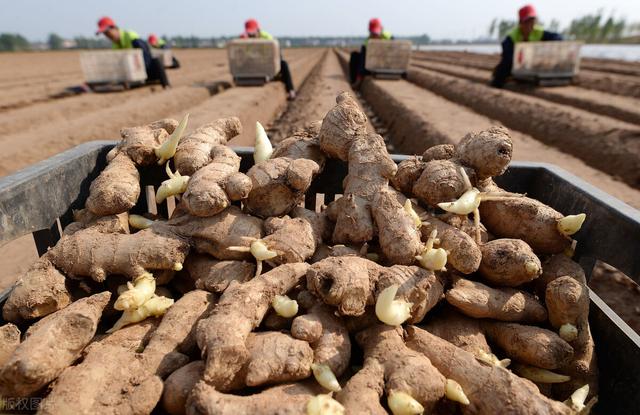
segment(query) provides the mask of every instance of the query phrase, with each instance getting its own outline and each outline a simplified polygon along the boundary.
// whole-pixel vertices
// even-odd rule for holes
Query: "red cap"
[[[247,33],[255,33],[259,31],[259,25],[256,19],[250,19],[245,22],[245,29]]]
[[[106,16],[101,18],[98,22],[98,30],[95,34],[100,34],[105,32],[105,31],[111,27],[112,27],[116,26],[115,22],[109,17]]]
[[[521,8],[520,8],[518,13],[519,15],[519,22],[523,22],[529,19],[538,17],[535,8],[531,5],[526,5]]]
[[[157,36],[154,34],[150,34],[148,37],[148,42],[151,46],[155,46],[157,44],[158,40]]]
[[[369,22],[369,32],[370,32],[377,35],[381,33],[382,31],[382,24],[379,18],[371,18]]]

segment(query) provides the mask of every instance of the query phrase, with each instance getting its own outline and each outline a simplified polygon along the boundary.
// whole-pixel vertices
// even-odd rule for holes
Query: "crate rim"
[[[629,219],[640,224],[640,210],[636,209],[617,198],[564,169],[554,164],[543,162],[521,161],[512,161],[510,166],[545,170],[570,182],[582,190],[592,198],[606,201],[610,206]],[[119,141],[109,140],[94,140],[80,144],[4,177],[0,177],[0,193],[8,189],[56,167],[59,163],[92,150],[116,145]],[[237,154],[252,154],[253,146],[230,146]],[[393,160],[398,162],[415,156],[416,155],[392,154]]]

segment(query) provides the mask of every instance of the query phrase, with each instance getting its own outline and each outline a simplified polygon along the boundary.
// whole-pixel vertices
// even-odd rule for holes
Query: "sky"
[[[111,16],[120,27],[135,30],[143,36],[153,32],[159,34],[208,37],[239,34],[243,29],[243,21],[250,17],[258,19],[262,28],[277,36],[365,35],[369,17],[380,17],[384,27],[396,35],[419,35],[425,33],[434,39],[471,39],[485,35],[493,17],[514,19],[518,9],[524,2],[501,0],[452,0],[446,1],[424,0],[259,0],[236,1],[226,0],[126,0],[105,1],[85,0],[3,0],[0,15],[0,32],[20,33],[30,40],[45,40],[49,33],[54,32],[64,37],[89,36],[95,33],[96,20],[103,15]],[[606,13],[614,12],[615,17],[624,17],[629,21],[640,22],[640,0],[539,0],[533,2],[542,21],[557,19],[563,28],[572,18],[604,9]]]

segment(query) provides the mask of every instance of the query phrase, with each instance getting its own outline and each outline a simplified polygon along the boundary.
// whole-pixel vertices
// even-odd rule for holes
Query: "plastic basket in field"
[[[565,41],[549,41],[547,42],[520,42],[515,45],[513,66],[512,73],[514,77],[560,78],[573,77],[579,72],[581,42]]]
[[[173,54],[171,50],[169,49],[152,49],[151,52],[153,57],[155,58],[159,58],[165,67],[171,67],[173,64]]]
[[[230,42],[227,46],[230,70],[234,80],[238,81],[255,79],[264,82],[271,80],[280,72],[280,54],[279,45],[276,40],[256,39],[237,39]]]
[[[80,53],[80,58],[81,66],[85,77],[85,81],[89,84],[118,83],[129,83],[146,81],[147,76],[142,51],[138,49],[124,50],[90,51]]]
[[[366,55],[365,68],[369,71],[375,74],[393,74],[400,75],[406,72],[408,68],[411,55],[411,42],[407,40],[388,40],[370,39],[367,44]]]

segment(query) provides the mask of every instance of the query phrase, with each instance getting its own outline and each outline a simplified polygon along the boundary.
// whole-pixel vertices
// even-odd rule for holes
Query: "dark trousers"
[[[349,67],[349,74],[350,82],[353,83],[360,77],[366,75],[367,72],[365,68],[366,51],[366,47],[363,45],[360,52],[352,52],[350,56]]]
[[[152,82],[155,81],[159,82],[164,88],[170,86],[163,63],[160,58],[152,58],[148,69],[147,70],[147,80]]]
[[[285,84],[286,91],[289,92],[295,89],[294,88],[290,70],[287,62],[283,59],[281,59],[281,70],[279,76],[280,80]]]
[[[492,75],[491,85],[498,88],[502,88],[504,86],[511,74],[512,68],[512,63],[510,60],[502,59],[498,65],[494,69]]]

